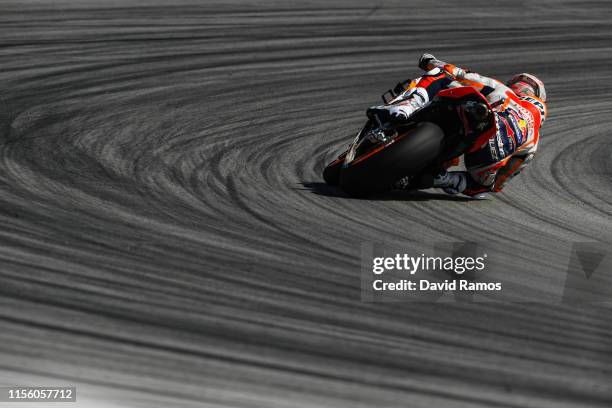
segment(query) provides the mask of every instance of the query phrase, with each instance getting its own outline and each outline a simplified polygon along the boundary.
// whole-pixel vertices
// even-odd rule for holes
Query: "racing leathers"
[[[459,171],[447,172],[444,168],[434,178],[433,187],[438,187],[451,194],[461,193],[472,196],[487,192],[500,192],[508,181],[526,167],[536,152],[539,140],[539,130],[546,116],[546,105],[542,100],[531,96],[519,96],[501,82],[438,60],[430,54],[424,54],[419,61],[419,67],[425,71],[424,75],[412,81],[409,88],[388,105],[370,108],[368,115],[384,113],[395,120],[407,120],[410,115],[427,104],[440,90],[460,86],[472,86],[484,95],[493,109],[495,126],[477,138],[475,143],[464,155],[464,161],[467,171]]]

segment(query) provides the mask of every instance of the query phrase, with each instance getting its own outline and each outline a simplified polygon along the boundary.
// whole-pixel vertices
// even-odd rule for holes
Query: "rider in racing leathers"
[[[464,156],[466,171],[452,171],[440,170],[433,180],[433,187],[441,188],[449,194],[462,193],[471,196],[481,196],[487,192],[499,192],[509,180],[520,172],[534,156],[539,140],[539,130],[547,115],[545,88],[543,83],[532,74],[517,74],[505,85],[498,81],[438,60],[432,54],[422,54],[418,66],[426,71],[425,75],[414,80],[409,88],[390,105],[376,106],[369,109],[367,114],[396,121],[407,120],[412,113],[426,105],[439,91],[452,87],[463,86],[473,86],[486,97],[494,111],[495,127],[477,139],[478,146],[474,146]]]

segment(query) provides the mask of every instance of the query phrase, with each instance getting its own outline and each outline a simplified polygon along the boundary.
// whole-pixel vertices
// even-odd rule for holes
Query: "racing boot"
[[[381,123],[389,123],[387,122],[397,123],[406,122],[411,115],[422,107],[412,98],[395,103],[392,105],[382,105],[370,107],[366,113],[368,117],[372,119],[377,116]]]

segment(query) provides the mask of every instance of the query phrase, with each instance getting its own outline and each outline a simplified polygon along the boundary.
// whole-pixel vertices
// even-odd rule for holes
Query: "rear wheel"
[[[350,195],[357,196],[363,196],[391,189],[394,182],[402,177],[416,174],[439,156],[442,151],[444,136],[442,129],[434,123],[428,122],[422,122],[398,135],[393,143],[370,155],[366,154],[356,158],[346,166],[341,168],[339,182],[341,188]]]
[[[344,159],[346,155],[346,152],[341,155],[335,160],[328,165],[326,167],[323,172],[323,177],[325,181],[328,185],[335,186],[339,185],[340,173],[341,169],[344,162]]]

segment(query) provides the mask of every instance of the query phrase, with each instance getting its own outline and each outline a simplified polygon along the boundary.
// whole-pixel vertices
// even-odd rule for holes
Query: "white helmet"
[[[533,75],[526,73],[522,73],[516,75],[505,84],[510,88],[519,96],[534,96],[543,101],[544,103],[546,100],[546,94],[543,82]]]

